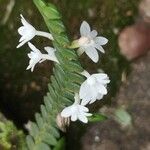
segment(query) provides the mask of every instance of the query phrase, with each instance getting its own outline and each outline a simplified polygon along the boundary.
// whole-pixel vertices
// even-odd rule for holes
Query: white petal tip
[[[80,119],[80,121],[86,124],[88,123],[88,119],[87,118],[85,119]]]
[[[106,45],[107,44],[109,40],[106,38],[105,37],[106,41]]]
[[[19,48],[23,45],[21,43],[17,45],[16,48]]]
[[[27,43],[29,47],[34,44],[31,43],[29,42]]]
[[[88,104],[90,102],[86,101],[83,101],[82,99],[81,104],[83,106],[84,106]]]
[[[99,61],[99,57],[98,59],[95,59],[91,57],[89,58],[95,63],[97,63]]]
[[[94,63],[97,63],[99,61],[97,60],[93,60]]]

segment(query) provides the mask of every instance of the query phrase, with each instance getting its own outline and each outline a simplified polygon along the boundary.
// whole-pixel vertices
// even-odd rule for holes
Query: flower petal
[[[94,103],[97,99],[98,98],[94,98],[88,103],[90,104]]]
[[[56,50],[54,48],[50,47],[45,47],[44,46],[45,52],[46,50],[49,55],[53,55]]]
[[[83,98],[81,102],[81,105],[85,106],[86,105],[90,102],[91,99]]]
[[[83,72],[80,73],[87,78],[91,76],[90,75],[85,69]]]
[[[100,80],[104,79],[108,77],[108,75],[104,73],[98,73],[90,75],[96,78],[96,79],[100,79]]]
[[[77,52],[80,57],[83,53],[84,53],[86,49],[84,47],[80,47]]]
[[[87,46],[85,53],[90,57],[93,62],[97,63],[99,59],[99,56],[97,51],[94,47],[90,46],[88,48]]]
[[[46,54],[41,54],[41,58],[42,58],[41,62],[43,62],[43,60],[49,60],[59,63],[58,59],[56,58],[55,54],[50,54],[52,55]]]
[[[90,110],[86,107],[81,105],[79,105],[80,107],[78,108],[84,112],[88,112]]]
[[[21,18],[21,21],[24,26],[29,25],[29,24],[25,19],[22,14],[20,14]]]
[[[32,73],[35,67],[35,63],[31,68],[31,71]]]
[[[34,51],[34,52],[41,53],[40,50],[37,49],[32,43],[28,42],[28,47],[29,45],[30,49]]]
[[[96,34],[98,34],[96,30],[93,30],[90,34],[90,38],[93,39],[98,35]]]
[[[28,42],[28,40],[26,40],[22,41],[22,42],[18,44],[16,48],[19,48],[24,45],[24,44]]]
[[[99,74],[94,74],[91,76],[95,77],[98,82],[102,84],[108,84],[110,81],[108,76],[106,75],[108,74],[102,73],[97,73]]]
[[[100,44],[96,44],[95,42],[94,47],[103,53],[105,53],[105,51],[101,45]]]
[[[61,113],[62,118],[63,117],[67,117],[71,116],[71,112],[70,114],[71,110],[70,112],[71,108],[70,107],[72,106],[64,108],[62,112]]]
[[[77,118],[77,114],[72,114],[71,117],[71,121],[75,121],[79,118]]]
[[[58,63],[59,63],[59,62],[55,54],[56,49],[55,49],[51,47],[44,47],[45,51],[46,50],[48,54],[43,54],[43,58],[46,59],[54,61]]]
[[[97,37],[96,37],[94,41],[96,42],[94,43],[101,45],[105,45],[108,41],[109,40],[104,37],[99,36]]]
[[[96,87],[97,85],[97,89],[100,94],[106,95],[107,93],[107,91],[106,87],[101,84],[97,84]]]
[[[80,32],[81,36],[88,36],[89,35],[91,30],[89,24],[85,21],[83,21],[80,28]]]
[[[20,26],[22,27],[18,28],[18,32],[20,35],[24,35],[26,31],[24,26]]]
[[[32,73],[36,64],[30,62],[27,68],[25,69],[27,70],[31,69],[31,71]]]
[[[20,42],[24,41],[26,39],[24,38],[26,37],[22,36],[19,41]]]
[[[85,114],[79,114],[78,116],[79,120],[83,122],[83,123],[87,123],[88,121],[87,116],[86,118]]]
[[[85,113],[86,116],[92,116],[92,114],[90,113]]]
[[[103,95],[99,93],[98,92],[97,99],[100,100],[102,99],[104,95]]]
[[[85,96],[88,88],[89,88],[86,81],[85,81],[81,84],[80,88],[79,95],[81,99]]]

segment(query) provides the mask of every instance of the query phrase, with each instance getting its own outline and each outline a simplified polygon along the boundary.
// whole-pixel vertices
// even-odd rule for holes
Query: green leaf
[[[36,112],[35,117],[36,121],[39,128],[42,128],[43,126],[43,117],[42,119],[41,114],[37,113]]]
[[[43,143],[41,143],[37,144],[34,148],[34,149],[31,150],[51,150],[51,149],[47,144]]]
[[[50,145],[54,145],[52,146],[56,145],[57,142],[55,137],[54,139],[54,135],[53,137],[50,133],[44,133],[42,138],[44,142]]]
[[[36,137],[37,133],[38,135],[39,129],[36,123],[32,122],[30,122],[30,126],[32,127],[29,127],[33,130],[29,130],[31,135],[34,137]]]
[[[100,114],[96,113],[96,114],[91,115],[93,116],[88,117],[88,121],[91,122],[98,122],[106,120],[108,118],[104,115]]]
[[[45,119],[47,117],[47,113],[46,109],[44,105],[41,105],[41,113],[43,118]]]
[[[63,136],[57,143],[57,144],[54,148],[53,150],[65,150],[65,138]]]
[[[30,149],[28,150],[33,150],[34,144],[33,138],[32,138],[29,134],[26,138],[28,148]]]

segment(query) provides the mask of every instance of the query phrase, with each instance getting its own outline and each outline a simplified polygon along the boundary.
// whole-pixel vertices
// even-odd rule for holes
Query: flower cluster
[[[31,69],[32,73],[34,69],[34,68],[37,63],[40,63],[46,60],[49,60],[54,61],[58,63],[59,63],[55,55],[55,49],[51,47],[44,47],[44,48],[47,53],[48,54],[42,54],[40,50],[36,48],[33,44],[28,41],[31,41],[36,35],[38,36],[42,36],[47,38],[53,40],[52,34],[41,31],[37,31],[32,25],[27,22],[23,16],[22,14],[21,17],[21,21],[23,25],[24,26],[22,26],[18,29],[18,33],[22,36],[21,37],[19,41],[20,42],[18,46],[16,47],[19,48],[25,44],[26,43],[28,43],[28,45],[32,51],[29,54],[28,52],[28,56],[30,59],[29,64],[27,68],[28,71],[28,69]]]
[[[74,104],[68,107],[64,108],[65,109],[61,112],[61,116],[64,117],[71,117],[71,121],[76,121],[77,119],[83,122],[83,123],[87,123],[88,121],[87,117],[92,115],[93,114],[89,113],[88,114],[89,110],[85,105],[93,103],[97,100],[101,100],[103,97],[103,96],[107,94],[107,85],[110,81],[108,76],[104,73],[98,73],[90,75],[87,71],[83,71],[81,74],[85,76],[87,78],[81,85],[79,90],[79,94],[77,93],[75,93],[75,98],[74,96],[75,101]],[[103,48],[102,49],[102,45],[104,45],[109,41],[105,38],[100,36],[97,36],[98,34],[96,30],[91,31],[91,29],[89,25],[86,21],[83,21],[81,25],[80,30],[81,37],[77,40],[73,41],[71,47],[74,48],[79,48],[78,50],[78,54],[81,55],[85,52],[92,61],[96,63],[99,59],[98,51],[97,50],[101,51],[103,53],[105,52]]]
[[[86,123],[88,122],[87,116],[91,116],[93,114],[88,113],[89,111],[89,109],[84,105],[90,104],[96,101],[96,100],[100,100],[104,97],[103,96],[107,94],[107,88],[106,90],[107,85],[110,81],[107,75],[108,74],[103,73],[99,73],[90,75],[87,71],[85,71],[80,74],[82,74],[87,78],[81,85],[80,87],[79,94],[77,93],[75,93],[75,100],[74,104],[70,106],[65,108],[61,113],[62,117],[71,117],[71,121],[75,121],[78,119],[83,122]]]
[[[90,104],[98,100],[102,100],[103,96],[107,94],[107,85],[110,81],[108,76],[104,73],[98,73],[90,75],[87,71],[84,71],[80,74],[86,77],[86,79],[81,85],[78,93],[73,93],[75,94],[74,99],[74,103],[70,106],[67,107],[62,110],[61,115],[61,116],[65,118],[69,118],[70,116],[71,121],[81,120],[84,124],[88,122],[88,116],[90,116],[93,114],[89,113],[89,109],[85,105]],[[21,15],[21,21],[23,25],[23,26],[18,29],[18,31],[21,36],[19,45],[16,47],[18,48],[27,43],[31,50],[30,54],[29,52],[28,55],[29,59],[30,57],[29,65],[26,70],[31,69],[31,71],[33,71],[36,64],[42,62],[46,60],[50,60],[59,63],[58,59],[55,55],[55,49],[51,47],[44,47],[44,49],[47,53],[46,54],[42,54],[40,50],[38,49],[32,44],[30,42],[37,34],[37,36],[41,36],[51,39],[49,40],[54,40],[51,34],[46,32],[38,31],[30,24],[26,21],[24,17]],[[81,24],[80,31],[81,37],[77,40],[73,41],[71,46],[67,47],[74,48],[78,48],[78,54],[80,55],[84,53],[85,52],[94,63],[98,62],[99,58],[98,51],[105,52],[103,48],[102,49],[102,45],[104,45],[109,41],[105,38],[100,36],[97,36],[98,34],[96,30],[91,31],[89,24],[85,21]]]

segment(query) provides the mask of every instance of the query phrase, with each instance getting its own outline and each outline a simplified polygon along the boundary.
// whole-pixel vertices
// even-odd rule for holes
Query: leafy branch
[[[61,20],[61,16],[54,5],[45,3],[44,1],[40,0],[34,0],[34,2],[38,9],[42,15],[48,28],[54,39],[53,44],[56,50],[56,54],[58,61],[59,59],[59,64],[54,64],[53,74],[55,74],[51,76],[51,84],[47,85],[49,90],[47,94],[44,98],[44,103],[41,107],[41,113],[37,113],[35,116],[36,123],[30,122],[29,125],[29,131],[30,135],[27,136],[27,144],[29,149],[32,150],[49,150],[54,147],[57,143],[57,141],[60,137],[59,130],[56,121],[57,116],[64,107],[69,105],[73,103],[74,99],[74,93],[78,92],[81,84],[85,79],[80,73],[84,70],[79,62],[77,54],[71,49],[66,48],[66,46],[70,44],[70,42],[66,34],[66,30]]]

